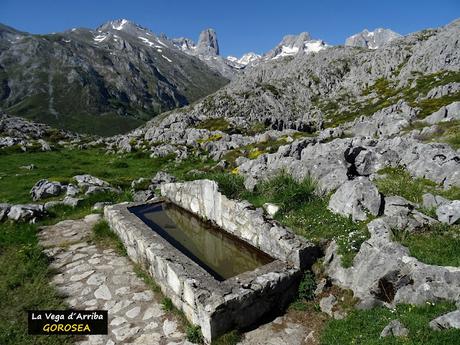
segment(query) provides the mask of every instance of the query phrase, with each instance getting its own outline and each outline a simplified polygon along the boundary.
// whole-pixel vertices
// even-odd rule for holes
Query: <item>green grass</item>
[[[225,118],[219,117],[221,118],[210,118],[203,121],[199,123],[196,127],[196,128],[201,129],[206,129],[211,131],[215,131],[219,130],[220,131],[225,132],[230,129],[230,124]]]
[[[296,233],[316,243],[320,243],[322,239],[330,240],[335,239],[339,247],[339,252],[342,256],[342,264],[346,267],[351,266],[353,259],[363,242],[370,237],[365,222],[354,222],[348,218],[331,212],[328,208],[328,202],[327,198],[320,197],[314,194],[316,184],[308,177],[302,181],[298,182],[288,175],[282,173],[265,182],[258,184],[253,192],[247,191],[244,187],[244,178],[238,175],[225,173],[208,173],[200,176],[200,178],[207,178],[218,182],[220,191],[228,197],[234,199],[243,199],[247,200],[257,207],[261,207],[265,203],[275,203],[281,207],[279,212],[275,215],[275,219],[285,226],[289,227]]]
[[[319,244],[322,239],[331,240],[335,239],[339,247],[339,252],[342,256],[342,265],[345,267],[350,267],[355,256],[359,250],[363,242],[369,238],[369,235],[366,222],[354,222],[349,218],[333,213],[327,208],[328,204],[327,200],[323,198],[317,198],[307,203],[302,205],[290,212],[278,214],[274,217],[284,225],[289,227],[297,233],[314,242]]]
[[[189,325],[186,329],[186,337],[189,342],[196,344],[202,344],[203,342],[203,338],[200,327],[195,325]]]
[[[102,247],[110,247],[115,248],[118,254],[123,256],[127,256],[126,250],[123,244],[115,232],[112,231],[107,221],[105,220],[101,220],[93,226],[92,240]]]
[[[425,142],[437,142],[446,143],[450,145],[454,149],[460,149],[460,120],[453,120],[455,121],[441,122],[436,125],[438,129],[437,132],[427,136],[425,136],[421,139]],[[405,133],[414,129],[420,129],[429,126],[426,122],[416,122],[410,126],[405,129]]]
[[[49,216],[37,224],[17,224],[6,222],[0,224],[0,305],[2,312],[0,316],[0,344],[10,345],[27,344],[70,344],[71,337],[27,336],[27,316],[25,311],[29,309],[66,308],[49,283],[52,273],[48,267],[48,260],[39,247],[36,233],[39,226],[52,224],[65,219],[77,219],[89,214],[95,202],[102,201],[122,202],[130,199],[130,194],[126,191],[120,195],[113,193],[102,193],[86,197],[81,205],[75,208],[61,205],[49,210]],[[41,178],[69,182],[74,175],[84,173],[92,174],[127,189],[132,179],[143,176],[150,177],[161,168],[172,169],[176,167],[183,173],[192,166],[196,168],[202,165],[192,161],[186,161],[177,165],[165,160],[148,158],[137,153],[118,156],[108,156],[97,150],[79,151],[63,150],[61,151],[2,155],[0,162],[0,200],[12,202],[30,202],[29,191],[35,182]],[[113,247],[124,253],[123,246],[105,222],[100,222],[95,226],[92,239],[96,243]],[[34,163],[37,167],[36,171],[23,170],[18,167]]]
[[[326,121],[325,120],[326,127],[336,127],[347,122],[351,121],[360,116],[370,116],[376,112],[391,105],[396,103],[402,99],[406,101],[412,106],[421,109],[418,116],[422,119],[444,106],[456,101],[460,101],[460,93],[453,94],[435,99],[423,100],[416,100],[420,96],[425,96],[429,91],[435,87],[448,84],[448,83],[460,81],[460,72],[446,71],[439,72],[427,75],[414,74],[414,81],[404,88],[397,88],[394,82],[387,79],[381,78],[377,79],[374,84],[366,87],[361,94],[366,95],[373,93],[377,94],[375,98],[358,103],[345,99],[332,100],[315,103],[325,115]],[[348,106],[350,110],[344,111],[340,111],[340,107]]]
[[[26,309],[66,309],[61,299],[55,292],[49,281],[53,273],[48,267],[48,258],[43,254],[42,249],[39,245],[37,237],[38,228],[43,225],[50,225],[66,219],[78,219],[92,213],[91,207],[95,202],[105,200],[122,201],[127,199],[128,195],[124,194],[120,195],[109,193],[103,193],[90,196],[79,206],[75,208],[67,206],[57,206],[49,211],[49,216],[36,224],[18,223],[7,221],[0,224],[0,307],[2,311],[0,318],[0,344],[10,345],[25,344],[70,344],[71,337],[63,337],[27,336],[27,320]],[[116,244],[119,248],[123,248],[103,221],[96,225],[93,240],[110,245]]]
[[[456,329],[437,331],[431,330],[428,325],[431,320],[443,314],[456,309],[453,304],[446,303],[439,303],[435,305],[429,304],[418,306],[404,305],[400,305],[394,310],[382,307],[369,310],[354,310],[343,320],[329,320],[321,336],[320,344],[325,345],[353,345],[357,344],[368,345],[449,345],[457,344],[460,337],[460,330]],[[395,319],[399,319],[405,327],[409,328],[409,335],[405,338],[391,337],[380,338],[380,334],[383,329],[390,321]]]
[[[47,152],[21,153],[2,155],[0,161],[0,202],[23,203],[31,202],[29,194],[31,188],[37,181],[44,178],[51,180],[70,182],[73,176],[87,173],[103,179],[114,185],[125,189],[129,187],[132,180],[141,177],[150,177],[166,165],[168,159],[152,159],[139,153],[134,153],[119,155],[106,155],[103,151],[93,149],[89,150],[63,150]],[[33,163],[37,168],[33,170],[26,170],[19,167]]]
[[[66,336],[55,337],[41,336],[27,336],[27,310],[40,309],[62,309],[66,307],[49,284],[52,273],[48,267],[49,262],[39,246],[36,235],[38,225],[24,224],[14,224],[7,222],[0,225],[0,307],[2,311],[0,315],[0,344],[9,345],[44,344],[48,345],[61,344],[71,344],[71,338]]]
[[[223,159],[230,163],[234,167],[235,161],[238,157],[245,157],[251,159],[255,159],[261,155],[267,153],[276,153],[280,146],[286,145],[286,138],[282,137],[276,140],[269,140],[248,145],[244,146],[228,151],[223,157]]]
[[[217,339],[212,342],[212,345],[237,345],[241,340],[241,335],[238,331],[234,330],[223,335]]]
[[[422,232],[410,233],[403,230],[393,230],[393,238],[409,249],[412,256],[425,263],[435,265],[460,267],[460,257],[458,254],[460,251],[460,225],[456,225],[450,226],[446,224],[436,224]]]
[[[157,158],[150,158],[142,152],[137,152],[120,155],[107,155],[104,151],[95,149],[87,150],[72,150],[65,149],[57,151],[26,153],[15,153],[1,156],[0,163],[0,202],[21,203],[31,202],[29,191],[38,180],[45,178],[54,181],[71,182],[73,176],[81,174],[89,174],[98,177],[123,190],[129,190],[132,180],[142,177],[152,177],[160,170],[167,170],[181,176],[193,168],[198,169],[211,165],[212,161],[204,162],[195,158],[178,163],[171,161],[171,157]],[[19,167],[33,163],[37,168],[33,170],[26,170]]]
[[[402,167],[387,167],[377,172],[385,177],[376,179],[375,183],[381,193],[383,193],[385,196],[398,195],[403,197],[410,201],[417,203],[421,203],[423,194],[427,193],[431,193],[445,197],[449,199],[460,199],[460,188],[454,187],[446,190],[439,187],[435,182],[422,178],[413,178],[407,170]]]

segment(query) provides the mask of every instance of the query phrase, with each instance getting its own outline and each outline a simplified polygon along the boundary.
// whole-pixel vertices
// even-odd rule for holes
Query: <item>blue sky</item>
[[[425,28],[440,26],[460,17],[460,0],[383,0],[379,1],[349,0],[322,0],[318,1],[284,0],[275,1],[267,0],[225,0],[170,0],[166,1],[144,0],[54,0],[0,0],[0,22],[31,33],[46,33],[62,31],[74,27],[83,27],[94,28],[111,19],[126,18],[136,22],[158,33],[162,32],[171,37],[185,36],[197,40],[200,31],[207,27],[214,27],[217,32],[222,55],[240,55],[249,51],[260,53],[266,52],[278,43],[285,34],[293,34],[308,30],[314,38],[320,38],[331,44],[343,44],[345,38],[365,28],[372,29],[379,27],[390,28],[400,33],[405,34]]]

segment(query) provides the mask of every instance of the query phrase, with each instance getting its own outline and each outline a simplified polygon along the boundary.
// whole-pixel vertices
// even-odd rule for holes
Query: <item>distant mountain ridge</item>
[[[190,103],[215,91],[227,83],[226,79],[197,58],[184,53],[166,39],[126,19],[120,19],[103,24],[96,29],[75,28],[61,33],[42,35],[23,33],[7,26],[0,26],[0,107],[11,114],[24,117],[56,127],[87,133],[109,135],[127,131],[138,126],[158,114]]]
[[[74,28],[61,33],[45,35],[34,35],[0,24],[0,108],[13,115],[20,116],[56,127],[85,133],[109,135],[125,132],[138,126],[160,113],[189,104],[219,89],[231,80],[250,72],[254,67],[290,57],[315,54],[333,47],[319,39],[313,39],[309,33],[303,32],[297,35],[287,35],[272,49],[262,55],[250,52],[239,58],[232,56],[224,57],[220,55],[220,49],[216,31],[210,27],[200,33],[197,43],[188,38],[169,38],[163,34],[158,35],[146,28],[126,19],[116,19],[103,24],[96,29]],[[378,29],[372,32],[366,30],[347,39],[346,45],[376,49],[401,36],[389,29]]]
[[[388,43],[395,39],[402,37],[400,34],[393,31],[389,29],[378,28],[373,31],[369,31],[366,29],[361,32],[351,36],[346,39],[345,46],[350,46],[367,48],[372,49],[377,49]]]

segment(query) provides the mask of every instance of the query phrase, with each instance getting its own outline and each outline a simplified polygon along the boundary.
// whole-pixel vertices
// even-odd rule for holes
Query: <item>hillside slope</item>
[[[74,29],[61,33],[46,35],[33,35],[20,32],[5,26],[0,26],[0,106],[10,114],[20,116],[57,127],[80,132],[107,135],[125,132],[138,126],[161,112],[186,105],[216,90],[225,84],[227,80],[198,59],[182,52],[170,42],[135,24],[125,20],[118,20],[104,24],[96,30]]]

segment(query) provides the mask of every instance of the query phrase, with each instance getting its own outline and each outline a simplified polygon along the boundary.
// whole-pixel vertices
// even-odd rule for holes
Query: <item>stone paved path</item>
[[[93,225],[100,219],[100,215],[90,215],[80,220],[67,220],[42,229],[39,234],[40,242],[45,249],[45,253],[53,260],[51,266],[57,273],[52,280],[57,290],[64,298],[69,307],[86,310],[100,309],[109,311],[109,335],[83,337],[76,342],[80,345],[102,345],[129,344],[162,345],[192,345],[185,338],[185,334],[179,330],[178,323],[174,318],[164,312],[160,302],[145,283],[134,274],[133,266],[129,259],[120,255],[113,250],[99,248],[89,242]],[[288,316],[284,316],[245,334],[242,345],[310,345],[308,330],[301,325],[290,321]]]
[[[92,344],[103,345],[126,344],[158,344],[162,345],[183,344],[191,344],[185,340],[185,335],[178,330],[178,323],[163,311],[159,302],[146,284],[134,273],[132,264],[128,258],[121,256],[111,249],[101,249],[87,242],[91,233],[92,226],[100,219],[100,215],[91,215],[81,220],[68,220],[49,227],[43,228],[39,235],[41,244],[46,248],[46,254],[53,259],[52,266],[58,273],[52,281],[59,293],[64,296],[67,304],[72,308],[88,310],[99,309],[108,310],[109,320],[109,335],[87,336],[76,343],[81,345]]]

